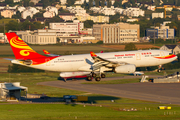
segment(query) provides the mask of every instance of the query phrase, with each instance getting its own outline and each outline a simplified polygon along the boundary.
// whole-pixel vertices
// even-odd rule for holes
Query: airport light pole
[[[154,45],[155,43],[155,22],[154,24]]]

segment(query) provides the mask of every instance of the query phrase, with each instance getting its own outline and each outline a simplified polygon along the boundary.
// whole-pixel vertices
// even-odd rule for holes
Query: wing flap
[[[92,59],[93,57],[94,62],[93,66],[92,64],[93,71],[100,69],[102,66],[109,67],[116,67],[121,65],[125,65],[129,63],[121,62],[109,61],[109,60],[102,58],[98,56],[93,52],[92,51],[90,52]]]

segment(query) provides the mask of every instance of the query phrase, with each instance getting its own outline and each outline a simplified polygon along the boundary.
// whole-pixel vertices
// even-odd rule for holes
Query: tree
[[[135,1],[136,0],[129,0],[129,2],[133,5],[131,6],[136,6]]]
[[[13,21],[9,21],[9,23],[7,23],[5,28],[6,28],[7,31],[12,30],[17,31],[15,30],[19,30],[19,26],[18,28],[19,25],[17,21],[11,20]]]
[[[73,6],[76,0],[67,0],[67,4],[68,8],[69,6]]]
[[[60,43],[60,38],[58,36],[56,40],[57,40],[57,43]]]
[[[122,7],[122,1],[120,0],[119,1],[117,0],[114,2],[114,7]]]
[[[29,5],[30,0],[23,0],[22,3],[23,1],[23,6],[26,7],[30,6]]]
[[[137,49],[134,43],[129,43],[125,45],[125,51],[137,50]]]
[[[31,25],[31,30],[43,29],[44,27],[43,23],[42,25],[40,21],[36,21],[38,22],[33,22]]]
[[[21,28],[21,30],[27,30],[31,29],[31,25],[32,23],[28,21],[30,20],[26,19],[23,23],[20,24]]]
[[[64,20],[58,16],[54,16],[54,17],[46,21],[46,26],[49,26],[49,23],[54,22],[64,22]]]
[[[8,71],[9,73],[13,73],[26,72],[44,72],[44,70],[41,70],[37,69],[24,66],[15,64],[10,65],[8,67]]]
[[[46,7],[51,5],[50,1],[48,0],[42,0],[38,3],[43,3],[43,8],[47,8]]]
[[[5,3],[9,5],[9,6],[13,6],[13,2],[14,4],[13,0],[5,0]]]
[[[120,15],[121,14],[117,13],[114,15],[110,15],[109,18],[110,16],[109,23],[113,23],[116,22],[116,23],[120,21]]]
[[[92,28],[93,27],[93,23],[95,23],[91,20],[87,20],[85,21],[84,22],[84,27],[87,28]]]
[[[112,6],[111,1],[112,0],[108,0],[107,3],[107,7],[111,7]]]
[[[43,17],[43,13],[41,12],[36,13],[34,16],[33,14],[33,19],[39,17]]]
[[[29,6],[34,7],[34,3],[32,1],[31,3],[30,1]]]
[[[21,19],[22,17],[21,18],[21,14],[18,10],[15,15],[12,16],[12,18],[17,19]]]

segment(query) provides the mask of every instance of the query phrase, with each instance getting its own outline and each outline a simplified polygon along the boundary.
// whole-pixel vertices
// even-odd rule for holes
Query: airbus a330
[[[16,35],[17,34],[13,32],[11,33],[6,33],[8,40],[16,59],[11,60],[12,63],[26,66],[38,69],[46,70],[51,71],[56,71],[61,72],[60,76],[66,79],[67,77],[72,76],[82,76],[86,75],[89,81],[93,79],[94,77],[96,81],[101,81],[101,78],[105,78],[105,72],[126,73],[134,73],[136,69],[136,67],[141,67],[156,66],[165,64],[173,61],[178,58],[177,57],[177,56],[168,51],[160,50],[138,50],[134,51],[112,52],[107,52],[99,53],[95,54],[95,53],[91,51],[90,54],[69,55],[57,56],[58,55],[52,56],[44,56],[39,54],[26,44],[20,37]]]

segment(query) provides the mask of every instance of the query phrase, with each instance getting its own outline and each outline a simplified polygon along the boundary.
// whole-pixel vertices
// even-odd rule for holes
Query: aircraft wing
[[[110,61],[106,59],[102,58],[98,56],[93,52],[92,51],[90,52],[92,59],[93,57],[94,62],[93,66],[91,67],[93,67],[93,71],[100,69],[102,66],[109,67],[115,67],[128,64],[129,63],[122,62],[118,62]]]
[[[11,60],[15,60],[13,59],[7,58],[3,58],[3,59],[11,61]]]
[[[59,56],[61,55],[52,54],[46,50],[43,50],[44,53],[49,56]]]

